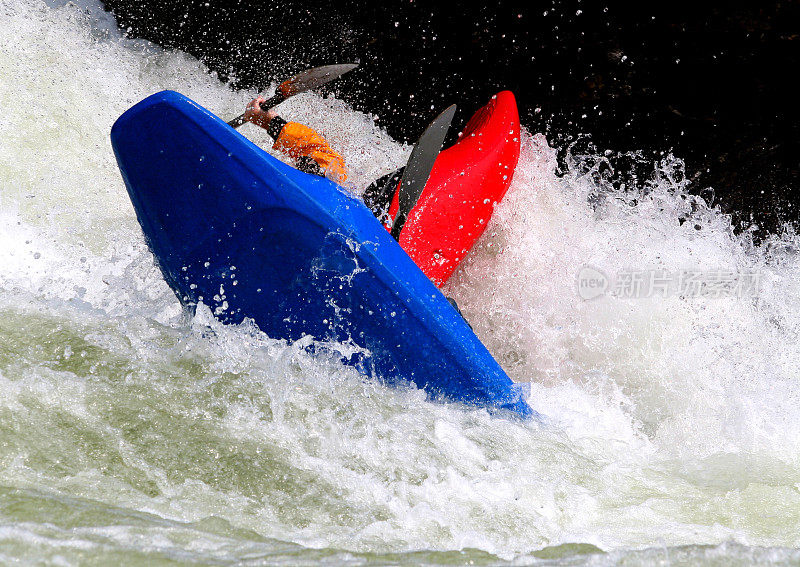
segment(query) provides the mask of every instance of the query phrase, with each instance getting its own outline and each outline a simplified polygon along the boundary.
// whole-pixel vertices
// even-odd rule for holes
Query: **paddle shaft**
[[[260,104],[261,109],[264,111],[268,110],[276,106],[287,99],[283,94],[279,93]],[[234,128],[238,128],[246,122],[244,113],[228,122],[228,124]]]

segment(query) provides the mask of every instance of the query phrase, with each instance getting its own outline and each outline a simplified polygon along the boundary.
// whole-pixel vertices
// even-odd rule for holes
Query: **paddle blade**
[[[349,64],[338,64],[316,67],[300,73],[289,79],[283,82],[277,87],[276,92],[287,98],[294,95],[308,90],[317,88],[329,82],[358,67],[358,64],[351,63]]]
[[[267,101],[261,104],[263,111],[273,107],[294,95],[323,85],[358,67],[358,64],[336,64],[313,68],[300,73],[281,83],[276,89],[276,94]],[[244,113],[227,122],[230,126],[237,128],[245,123]]]
[[[427,182],[436,159],[440,151],[456,110],[456,105],[451,105],[432,121],[415,144],[401,180],[399,190],[399,208],[393,224],[391,232],[395,239],[399,239],[399,235],[411,210],[417,202]]]

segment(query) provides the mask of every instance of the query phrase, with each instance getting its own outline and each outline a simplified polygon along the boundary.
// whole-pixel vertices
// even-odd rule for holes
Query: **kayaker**
[[[347,178],[345,162],[343,157],[333,149],[324,137],[314,130],[302,124],[295,122],[288,122],[277,114],[274,110],[263,110],[260,105],[267,100],[262,97],[257,97],[250,102],[244,115],[244,119],[265,129],[274,140],[273,149],[280,151],[293,159],[298,169],[305,172],[326,177],[337,183],[342,184]]]
[[[262,97],[257,97],[250,102],[244,115],[244,119],[264,128],[275,141],[273,148],[291,157],[299,170],[309,173],[326,177],[340,184],[347,179],[345,162],[343,157],[330,146],[323,136],[305,125],[295,122],[288,122],[277,114],[274,110],[263,110],[260,105],[266,100]],[[402,175],[404,167],[373,182],[363,194],[364,202],[378,218],[384,221]]]

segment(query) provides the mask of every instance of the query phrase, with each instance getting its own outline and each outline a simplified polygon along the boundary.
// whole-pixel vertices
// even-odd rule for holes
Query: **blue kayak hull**
[[[270,337],[295,341],[305,336],[357,346],[360,353],[346,358],[347,362],[387,382],[411,381],[432,397],[506,410],[525,418],[534,415],[520,392],[461,317],[357,197],[327,179],[302,173],[267,154],[210,112],[177,92],[165,91],[148,97],[121,116],[110,131],[116,159],[147,241],[169,285],[185,305],[206,304],[223,323],[237,324],[249,317]]]

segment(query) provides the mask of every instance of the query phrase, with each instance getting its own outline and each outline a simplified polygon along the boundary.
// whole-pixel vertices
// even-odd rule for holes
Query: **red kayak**
[[[431,280],[441,288],[484,231],[495,206],[501,201],[509,186],[518,161],[520,150],[520,134],[519,117],[514,95],[509,91],[502,91],[493,97],[488,104],[476,112],[465,128],[458,142],[438,155],[429,179],[416,205],[412,209],[400,234],[399,244]],[[396,215],[399,205],[397,193],[389,211],[391,219]]]

